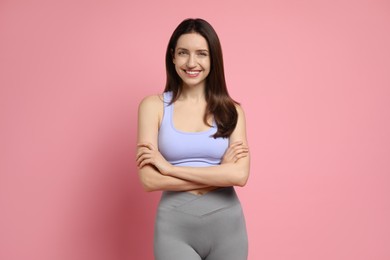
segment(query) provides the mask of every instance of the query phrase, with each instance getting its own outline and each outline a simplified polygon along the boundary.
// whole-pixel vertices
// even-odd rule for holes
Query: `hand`
[[[234,163],[241,158],[248,156],[249,152],[249,148],[241,141],[237,141],[237,142],[232,143],[227,149],[222,159],[221,164],[228,163]]]
[[[170,172],[170,170],[173,166],[168,162],[165,159],[161,154],[152,144],[148,143],[140,143],[137,145],[138,149],[138,150],[136,158],[137,164],[138,167],[141,168],[148,164],[156,167],[157,169],[161,174],[166,175]]]

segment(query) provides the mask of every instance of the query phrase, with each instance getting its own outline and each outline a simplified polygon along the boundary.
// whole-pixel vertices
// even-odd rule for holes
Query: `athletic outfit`
[[[163,191],[159,205],[155,225],[154,250],[156,260],[247,260],[248,245],[245,221],[240,202],[233,187],[221,187],[201,195],[196,195],[188,192],[168,191]],[[173,124],[173,114],[174,104],[168,105],[172,97],[172,92],[165,92],[163,96],[164,100],[164,113],[158,137],[159,150],[166,160],[172,164],[178,166],[203,167],[219,165],[228,145],[228,138],[213,138],[212,135],[218,130],[214,121],[211,128],[202,132],[185,132],[177,130]]]

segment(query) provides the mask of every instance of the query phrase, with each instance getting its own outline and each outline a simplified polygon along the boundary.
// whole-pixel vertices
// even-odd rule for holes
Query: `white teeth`
[[[192,75],[199,74],[199,71],[186,71],[186,73]]]

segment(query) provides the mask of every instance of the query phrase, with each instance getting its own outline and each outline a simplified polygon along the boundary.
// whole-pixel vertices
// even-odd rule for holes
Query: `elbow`
[[[248,179],[248,175],[247,174],[243,176],[242,176],[237,180],[236,185],[236,186],[243,187],[247,184]]]
[[[155,191],[155,189],[153,189],[153,188],[150,184],[142,182],[142,184],[144,191],[149,192]]]
[[[247,183],[249,177],[250,167],[249,158],[247,161],[244,157],[244,159],[240,160],[235,163],[230,167],[232,171],[233,176],[232,181],[232,185],[235,186],[244,187]]]
[[[149,175],[145,174],[139,173],[140,180],[143,188],[145,192],[151,192],[159,190],[157,186],[156,186],[154,181],[152,180],[154,179],[147,176]]]
[[[234,181],[234,186],[244,187],[247,183],[249,176],[249,170],[245,167],[244,167],[238,171],[236,175],[236,177]]]
[[[155,183],[151,180],[141,180],[144,191],[149,192],[158,191],[160,190],[159,186],[155,185],[157,184]]]

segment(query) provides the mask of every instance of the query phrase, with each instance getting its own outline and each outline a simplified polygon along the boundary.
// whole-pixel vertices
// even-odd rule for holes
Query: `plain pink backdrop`
[[[135,152],[137,107],[143,96],[162,92],[165,82],[164,53],[170,35],[179,22],[188,17],[203,17],[216,28],[222,42],[227,80],[231,95],[243,105],[247,115],[248,136],[252,155],[251,176],[246,187],[237,189],[245,211],[250,243],[249,260],[388,260],[390,256],[390,7],[389,1],[314,1],[262,0],[240,1],[94,1],[90,0],[54,1],[1,0],[0,9],[0,260],[125,260],[152,259],[153,224],[159,193],[144,193],[138,180],[134,159]]]

